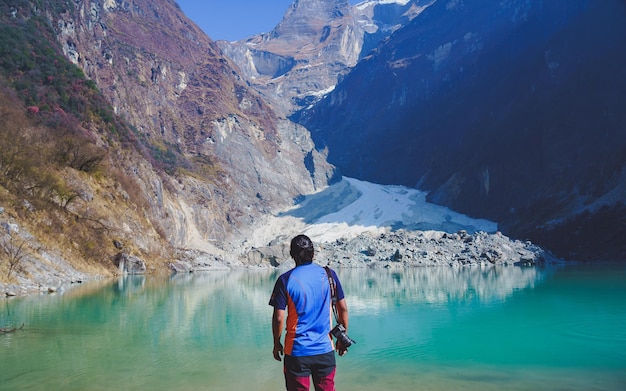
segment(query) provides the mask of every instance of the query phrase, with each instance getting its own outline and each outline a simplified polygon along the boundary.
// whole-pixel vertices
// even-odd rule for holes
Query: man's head
[[[296,263],[296,265],[311,263],[314,255],[314,251],[313,244],[309,237],[305,235],[298,235],[292,239],[290,249],[290,254]]]

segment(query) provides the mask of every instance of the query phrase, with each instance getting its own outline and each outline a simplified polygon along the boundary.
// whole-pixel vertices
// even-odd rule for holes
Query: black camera
[[[337,341],[342,343],[345,348],[346,348],[356,343],[356,342],[349,337],[346,333],[346,331],[345,327],[341,324],[337,324],[331,331],[331,333],[337,340]]]

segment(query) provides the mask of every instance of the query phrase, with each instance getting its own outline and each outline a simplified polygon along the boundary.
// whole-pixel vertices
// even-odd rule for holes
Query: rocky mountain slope
[[[46,274],[70,277],[96,273],[107,274],[136,263],[151,270],[163,269],[175,258],[177,249],[200,251],[236,258],[242,237],[269,212],[291,205],[294,198],[325,186],[335,171],[316,150],[306,129],[280,117],[243,80],[232,63],[220,53],[214,43],[185,16],[174,1],[61,1],[38,2],[26,0],[0,4],[1,97],[3,101],[0,128],[2,139],[0,195],[0,218],[3,247],[16,263],[11,271],[7,259],[0,263],[2,279],[27,280],[46,269]]]
[[[626,3],[616,0],[521,1],[490,2],[468,0],[460,1],[437,1],[369,54],[320,103],[293,116],[311,131],[318,148],[328,148],[329,160],[347,175],[376,182],[416,186],[430,192],[429,199],[470,215],[497,221],[506,233],[516,237],[529,238],[567,258],[590,259],[626,259],[626,118],[622,107],[626,101]]]
[[[245,85],[228,60],[223,57],[213,42],[185,17],[174,1],[137,1],[130,3],[104,2],[101,8],[97,2],[81,2],[74,13],[63,13],[55,24],[66,54],[100,86],[118,114],[135,126],[137,136],[152,148],[161,148],[180,155],[181,160],[172,166],[198,166],[200,177],[215,188],[212,198],[217,196],[215,201],[190,202],[196,218],[191,219],[211,238],[222,239],[229,230],[222,227],[252,223],[255,215],[281,205],[294,196],[325,185],[333,170],[324,165],[324,158],[313,151],[304,131],[289,123],[282,121],[262,99]],[[211,228],[201,216],[207,207],[221,214],[221,223]],[[307,168],[304,163],[307,156],[311,163]]]

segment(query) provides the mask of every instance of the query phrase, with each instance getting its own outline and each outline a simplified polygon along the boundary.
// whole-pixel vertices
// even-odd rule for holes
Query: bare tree
[[[19,237],[17,230],[12,228],[9,226],[5,235],[3,235],[0,241],[0,247],[2,250],[1,254],[4,259],[8,261],[9,267],[7,275],[7,278],[10,278],[12,273],[18,269],[23,259],[29,255],[28,247],[26,241]]]

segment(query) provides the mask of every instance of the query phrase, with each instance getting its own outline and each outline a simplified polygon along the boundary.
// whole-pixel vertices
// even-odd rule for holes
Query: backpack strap
[[[339,324],[337,309],[336,308],[337,297],[336,286],[336,285],[335,281],[333,277],[330,269],[328,266],[324,266],[324,268],[328,277],[331,293],[331,300],[332,308],[335,318]]]

